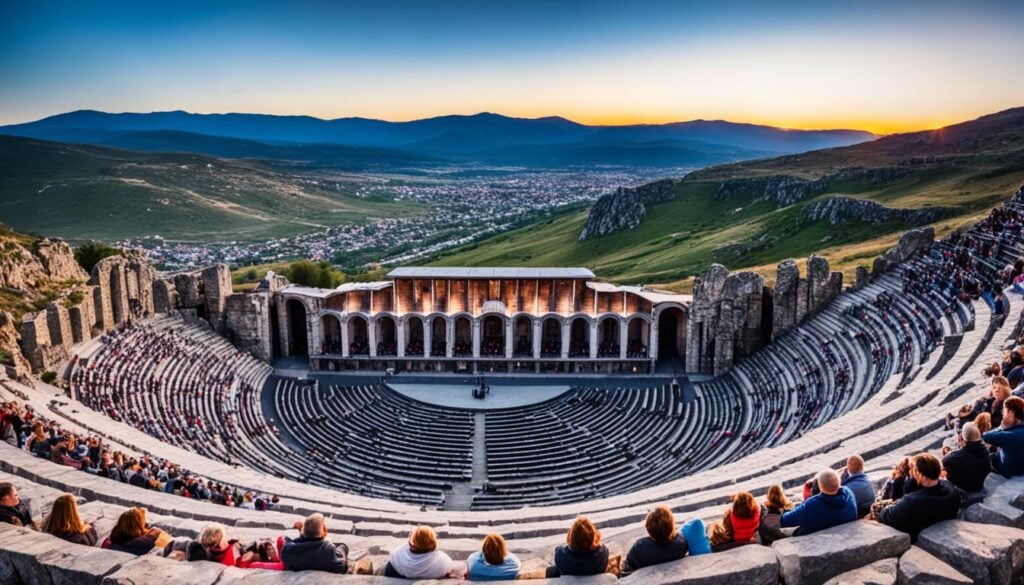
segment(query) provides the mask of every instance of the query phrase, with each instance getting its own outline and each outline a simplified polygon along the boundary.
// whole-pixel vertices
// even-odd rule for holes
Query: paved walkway
[[[495,381],[484,381],[490,388],[489,394],[482,400],[473,397],[473,390],[476,386],[469,384],[403,383],[387,382],[388,387],[409,398],[417,401],[444,407],[483,411],[488,410],[514,408],[547,401],[553,399],[570,390],[569,385],[529,386],[509,383],[512,381]]]

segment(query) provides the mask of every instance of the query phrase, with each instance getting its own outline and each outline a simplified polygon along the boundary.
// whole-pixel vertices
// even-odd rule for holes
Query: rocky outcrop
[[[687,339],[686,366],[688,371],[708,373],[717,375],[731,368],[734,362],[757,351],[770,338],[765,333],[763,319],[765,299],[769,295],[762,276],[752,272],[731,273],[721,264],[713,264],[704,277],[695,279],[693,297],[687,321]]]
[[[611,194],[607,194],[598,199],[592,207],[578,239],[582,241],[596,237],[636,228],[644,220],[648,206],[672,200],[675,196],[675,188],[679,181],[675,179],[666,179],[646,184],[635,188],[627,188],[621,187]]]
[[[714,199],[718,200],[741,199],[745,201],[767,201],[774,202],[780,208],[824,193],[828,189],[829,177],[824,177],[812,181],[787,175],[772,175],[763,177],[728,179],[720,184],[714,195]]]
[[[61,240],[45,239],[34,241],[25,236],[10,236],[0,239],[0,287],[15,289],[28,293],[37,292],[48,282],[59,283],[76,280],[84,282],[89,276],[79,266],[69,245]]]
[[[95,304],[96,326],[103,331],[108,331],[121,325],[143,319],[154,314],[153,285],[156,278],[156,271],[142,254],[127,254],[123,256],[113,256],[100,260],[93,268],[90,284],[96,287]]]
[[[713,197],[717,200],[740,199],[747,201],[764,201],[773,202],[779,208],[826,193],[835,181],[856,181],[877,184],[893,180],[910,173],[909,169],[900,167],[875,168],[851,167],[813,180],[787,175],[775,175],[729,179],[721,182]]]
[[[912,229],[903,234],[895,247],[891,248],[882,256],[877,257],[874,261],[872,268],[872,277],[882,274],[915,256],[927,252],[934,242],[935,230],[931,227]]]
[[[26,379],[31,372],[31,366],[23,354],[19,342],[20,337],[16,328],[13,316],[9,312],[0,312],[0,349],[5,359],[4,365],[9,376],[22,380]]]
[[[870,200],[839,196],[834,196],[808,205],[804,210],[804,220],[808,222],[827,221],[831,226],[853,222],[861,222],[873,224],[880,224],[892,221],[899,221],[912,226],[917,226],[933,223],[956,213],[955,208],[945,207],[932,207],[916,209],[891,208]]]

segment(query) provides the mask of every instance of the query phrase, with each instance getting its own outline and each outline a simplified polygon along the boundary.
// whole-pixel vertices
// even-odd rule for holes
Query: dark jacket
[[[784,513],[781,518],[781,526],[785,528],[790,527],[799,527],[798,535],[806,535],[858,519],[856,498],[850,489],[846,487],[840,487],[839,491],[833,495],[820,494],[813,496],[793,509]]]
[[[842,479],[842,485],[849,488],[854,495],[857,506],[858,516],[862,517],[868,514],[875,499],[875,495],[874,488],[870,481],[864,473],[850,474],[844,473]]]
[[[947,472],[947,480],[956,487],[966,492],[975,493],[984,490],[984,482],[991,469],[990,454],[983,442],[979,440],[966,443],[963,447],[951,452],[942,459],[942,466]]]
[[[982,438],[984,442],[999,448],[999,453],[994,457],[993,461],[996,471],[1006,477],[1010,477],[1024,475],[1024,424],[1019,424],[1006,429],[996,429],[983,434]]]
[[[348,547],[344,544],[335,544],[328,540],[321,538],[310,539],[305,537],[301,537],[295,540],[286,538],[280,556],[286,570],[298,571],[313,570],[342,574],[347,572],[347,563]]]
[[[603,574],[607,567],[609,551],[603,543],[599,548],[581,551],[570,548],[567,544],[556,547],[554,558],[556,572],[548,571],[549,578],[564,575],[576,575],[581,576]]]
[[[113,542],[108,536],[103,543],[102,548],[108,549],[140,556],[148,553],[155,547],[156,541],[156,537],[148,533],[120,544]]]
[[[32,516],[30,506],[28,500],[22,500],[19,505],[15,507],[5,506],[0,506],[0,522],[22,526],[30,527],[32,524]]]
[[[681,559],[687,554],[688,548],[686,540],[681,533],[666,543],[659,543],[647,536],[638,539],[632,546],[627,554],[625,562],[621,568],[620,576],[624,576],[638,569],[645,567]]]
[[[879,521],[896,529],[910,534],[914,541],[923,529],[941,521],[956,518],[959,512],[961,501],[959,492],[948,481],[940,480],[934,487],[923,487],[881,510],[878,515]]]
[[[69,542],[86,546],[94,546],[98,539],[97,534],[94,527],[90,526],[85,532],[77,532],[54,535]]]

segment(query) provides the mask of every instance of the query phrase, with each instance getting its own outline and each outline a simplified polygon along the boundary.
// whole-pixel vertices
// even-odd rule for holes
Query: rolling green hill
[[[752,268],[774,279],[774,263],[788,257],[804,258],[812,252],[828,256],[834,267],[851,274],[857,264],[870,264],[870,259],[892,245],[908,224],[893,220],[874,223],[858,219],[834,224],[825,219],[811,221],[807,207],[835,196],[869,199],[893,208],[914,209],[943,206],[948,214],[934,225],[941,234],[968,223],[1009,196],[1024,183],[1024,108],[1018,108],[938,130],[897,135],[847,147],[713,167],[692,173],[676,185],[675,198],[649,207],[642,223],[635,229],[578,241],[588,212],[569,214],[477,242],[432,260],[436,265],[581,265],[593,269],[599,276],[618,282],[654,284],[677,290],[689,290],[693,277],[702,274],[712,262],[722,263],[732,269]]]
[[[368,216],[405,216],[426,210],[421,206],[360,198],[350,194],[346,183],[319,181],[297,174],[284,173],[258,162],[226,160],[195,154],[144,153],[91,146],[73,145],[0,135],[0,219],[21,231],[80,241],[84,239],[118,240],[158,234],[173,242],[202,243],[230,241],[256,241],[295,235],[322,227],[363,221]]]

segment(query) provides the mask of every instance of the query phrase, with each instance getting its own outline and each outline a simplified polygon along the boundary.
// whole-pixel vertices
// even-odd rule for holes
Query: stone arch
[[[679,360],[681,364],[685,364],[686,342],[687,313],[683,307],[678,305],[672,305],[664,307],[659,307],[658,316],[658,340],[657,355],[659,361],[670,361]]]
[[[410,315],[405,318],[404,328],[405,330],[405,355],[410,356],[419,357],[424,355],[425,347],[425,327],[423,318],[418,315]]]
[[[650,339],[650,322],[647,318],[640,316],[635,316],[627,319],[627,339],[626,354],[627,358],[648,358],[650,355],[649,347]]]
[[[347,321],[347,328],[349,348],[349,355],[368,355],[370,347],[369,342],[369,326],[366,318],[361,315],[351,315]]]
[[[308,329],[307,325],[308,319],[308,311],[305,303],[300,300],[293,298],[289,298],[285,303],[287,318],[290,355],[308,355],[309,349]]]
[[[488,314],[481,318],[481,343],[480,352],[482,356],[492,357],[505,355],[506,320],[503,316],[495,314]]]
[[[582,316],[578,316],[571,319],[569,330],[569,357],[589,357],[590,353],[590,323],[588,319]]]
[[[455,317],[453,321],[453,355],[457,357],[467,357],[473,355],[473,319],[464,313]]]
[[[325,354],[342,354],[342,339],[341,320],[335,313],[326,313],[321,315],[320,320],[321,342],[321,352]]]
[[[533,355],[534,321],[530,316],[525,314],[520,314],[514,318],[512,335],[513,337],[513,355],[516,357],[529,357]]]
[[[597,340],[598,346],[598,357],[619,357],[621,344],[621,323],[619,317],[609,316],[601,318],[598,322]]]
[[[397,324],[394,317],[387,314],[376,316],[375,320],[376,354],[382,356],[392,356],[397,355],[398,340],[397,333]]]
[[[561,355],[562,337],[562,330],[563,322],[560,318],[550,316],[543,318],[541,324],[541,355],[545,357],[556,357]]]

